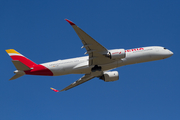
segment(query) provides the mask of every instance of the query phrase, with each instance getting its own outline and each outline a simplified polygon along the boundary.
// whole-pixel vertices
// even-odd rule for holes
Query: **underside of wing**
[[[82,48],[85,48],[87,50],[86,54],[89,54],[89,65],[99,65],[108,63],[113,61],[106,57],[106,54],[108,54],[108,50],[103,46],[99,43],[86,33],[80,28],[72,22],[69,20],[65,19],[73,28],[81,40],[83,44]]]
[[[93,78],[95,77],[90,74],[86,74],[78,80],[71,84],[65,88],[61,90],[57,90],[53,88],[51,88],[53,91],[58,92],[65,91],[77,86],[92,79]]]

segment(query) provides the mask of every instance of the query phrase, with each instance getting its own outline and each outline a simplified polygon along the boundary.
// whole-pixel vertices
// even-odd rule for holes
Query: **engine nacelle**
[[[119,79],[119,75],[117,71],[107,71],[109,72],[104,72],[104,74],[99,78],[101,79],[105,81],[105,82],[109,82],[118,80]]]
[[[109,58],[110,56],[110,59],[121,59],[126,57],[126,54],[125,49],[115,49],[107,51],[109,52],[108,55]]]

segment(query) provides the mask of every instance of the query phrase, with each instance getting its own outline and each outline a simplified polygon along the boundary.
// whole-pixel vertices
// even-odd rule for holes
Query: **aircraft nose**
[[[167,57],[171,57],[173,54],[173,52],[169,50],[168,49]]]
[[[173,52],[169,50],[169,55],[172,56],[173,54]]]

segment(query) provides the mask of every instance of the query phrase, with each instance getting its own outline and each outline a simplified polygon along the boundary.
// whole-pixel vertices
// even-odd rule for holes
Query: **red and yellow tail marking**
[[[10,49],[6,50],[6,51],[13,60],[16,60],[22,62],[22,63],[32,69],[30,70],[23,71],[26,73],[24,74],[33,75],[42,75],[49,76],[53,76],[53,75],[52,71],[47,68],[44,66],[40,64],[37,64],[27,58],[18,52],[13,49]]]
[[[21,62],[30,68],[31,68],[36,65],[37,65],[37,64],[27,58],[18,52],[13,49],[10,49],[6,50],[6,51],[13,60],[17,60]]]
[[[5,51],[11,56],[12,55],[22,55],[13,49],[9,49]]]

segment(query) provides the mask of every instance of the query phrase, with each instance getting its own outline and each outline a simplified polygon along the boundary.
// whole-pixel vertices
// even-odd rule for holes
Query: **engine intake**
[[[125,49],[115,49],[107,51],[110,52],[107,54],[107,58],[108,57],[111,59],[121,59],[126,57],[126,54]]]
[[[105,73],[99,78],[105,81],[106,82],[110,82],[115,81],[119,79],[119,75],[117,71],[111,71],[107,72],[103,72]]]

